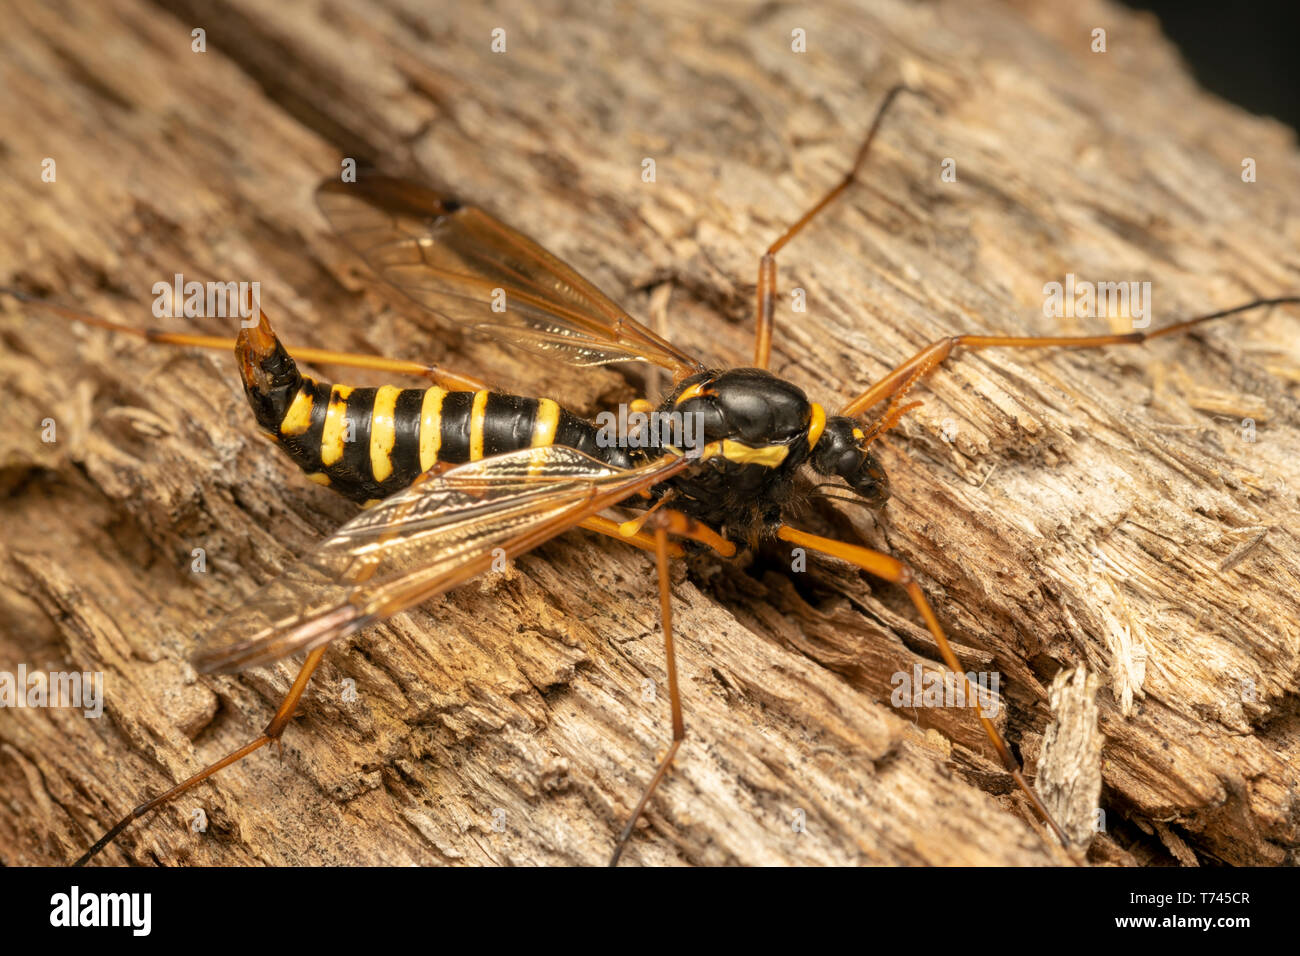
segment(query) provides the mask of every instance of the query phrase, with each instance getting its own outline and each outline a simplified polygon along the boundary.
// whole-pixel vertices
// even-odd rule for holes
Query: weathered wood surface
[[[620,4],[224,3],[112,4],[4,4],[0,110],[1,280],[136,325],[149,325],[152,283],[172,277],[257,280],[285,341],[445,361],[520,391],[553,390],[586,413],[634,394],[620,373],[548,370],[396,310],[374,294],[320,221],[309,193],[346,154],[423,172],[536,236],[643,317],[665,302],[667,334],[722,363],[748,362],[753,274],[760,249],[843,172],[883,91],[904,71],[939,102],[900,101],[857,187],[783,254],[774,368],[832,406],[938,335],[956,331],[1073,332],[1105,328],[1105,319],[1044,318],[1042,285],[1065,278],[1152,281],[1157,320],[1300,288],[1300,158],[1293,133],[1198,92],[1154,22],[1106,4]],[[895,491],[881,521],[819,505],[804,521],[897,553],[913,564],[970,669],[1003,673],[1008,735],[1032,765],[1049,718],[1047,685],[1063,665],[1098,673],[1105,825],[1088,854],[1093,863],[1294,863],[1300,836],[1298,581],[1300,316],[1278,308],[1143,348],[1089,354],[965,353],[913,393],[924,401],[883,449]],[[0,711],[0,861],[16,865],[70,860],[126,809],[254,735],[292,678],[287,665],[234,678],[198,679],[186,662],[197,630],[350,515],[353,507],[306,481],[254,433],[230,355],[163,349],[66,324],[4,301],[0,668],[104,671],[108,704],[98,721],[63,710]],[[664,679],[651,561],[633,550],[576,532],[521,560],[509,578],[466,588],[329,652],[277,759],[263,751],[130,832],[102,858],[109,863],[601,863],[669,734],[667,697],[643,701],[643,681]],[[1066,860],[1042,841],[973,722],[961,712],[890,710],[890,674],[937,658],[903,595],[828,561],[797,575],[776,549],[745,567],[699,563],[673,579],[689,738],[626,858],[639,863],[1045,863]],[[1109,53],[1090,53],[1090,30],[1107,28]],[[210,817],[206,835],[185,826],[197,807]],[[192,28],[207,29],[208,52],[191,53]],[[789,311],[793,288],[807,290],[807,314]],[[57,159],[57,183],[40,181],[42,158]],[[507,29],[507,53],[490,52],[493,28]],[[792,29],[807,30],[808,53],[791,52]],[[1258,161],[1258,182],[1240,180],[1245,156]],[[44,418],[57,420],[57,443],[40,442]],[[207,574],[189,571],[196,547],[207,551]],[[957,183],[940,181],[943,159],[956,160]],[[656,159],[656,182],[641,182],[643,158]],[[219,320],[169,325],[222,332]]]

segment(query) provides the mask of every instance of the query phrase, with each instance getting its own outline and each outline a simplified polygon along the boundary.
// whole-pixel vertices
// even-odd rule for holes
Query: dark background
[[[1300,129],[1300,25],[1297,10],[1300,0],[1266,0],[1210,3],[1203,0],[1122,0],[1130,8],[1153,12],[1160,20],[1164,32],[1179,48],[1201,86],[1255,113],[1273,116],[1296,129]]]

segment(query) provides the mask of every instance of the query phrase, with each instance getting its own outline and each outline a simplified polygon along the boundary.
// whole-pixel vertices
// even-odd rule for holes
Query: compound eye
[[[860,469],[864,463],[861,451],[856,446],[848,445],[841,449],[835,460],[833,469],[834,473],[850,482],[855,481]]]
[[[863,497],[867,502],[875,506],[883,505],[890,497],[889,479],[882,465],[874,456],[867,452],[853,479],[850,483],[856,493]]]

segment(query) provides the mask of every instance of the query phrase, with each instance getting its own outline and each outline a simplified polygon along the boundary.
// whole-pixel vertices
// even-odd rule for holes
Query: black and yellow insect
[[[328,644],[463,583],[488,569],[501,553],[514,557],[578,525],[623,538],[656,553],[672,713],[672,742],[614,845],[614,863],[686,734],[672,642],[668,560],[686,549],[710,548],[725,557],[765,537],[833,555],[905,589],[952,671],[964,672],[910,568],[887,554],[798,530],[786,521],[806,492],[796,479],[802,469],[841,481],[863,504],[880,509],[889,498],[888,480],[870,445],[910,407],[901,401],[915,381],[948,358],[956,347],[1079,348],[1134,344],[1261,305],[1300,302],[1297,297],[1262,300],[1147,331],[1075,337],[949,336],[924,348],[833,414],[769,371],[778,251],[854,181],[889,105],[903,88],[888,93],[847,176],[765,252],[758,270],[755,360],[752,368],[713,369],[641,325],[568,266],[525,237],[478,209],[406,181],[379,177],[322,184],[316,195],[327,220],[385,282],[440,317],[570,365],[591,366],[627,361],[651,362],[670,371],[675,380],[654,412],[696,416],[702,427],[692,448],[663,444],[633,448],[603,441],[597,426],[550,399],[496,393],[472,377],[409,363],[300,350],[299,357],[430,374],[436,383],[426,388],[354,388],[305,378],[262,314],[232,344],[168,333],[140,333],[157,342],[235,347],[248,400],[259,425],[311,479],[369,507],[218,624],[194,660],[202,672],[232,672],[308,651],[303,667],[267,728],[252,742],[137,808],[109,830],[78,862],[87,862],[132,821],[178,796],[219,770],[281,736]],[[1059,840],[1065,841],[993,723],[973,710],[1012,777]],[[638,517],[620,524],[601,514],[616,505],[643,509]]]
[[[460,392],[436,386],[420,389],[387,386],[362,388],[318,382],[300,374],[294,361],[277,341],[273,355],[260,366],[267,380],[248,383],[247,393],[258,422],[310,479],[368,506],[410,485],[415,478],[439,464],[463,464],[530,447],[566,446],[620,468],[632,468],[632,460],[621,448],[600,446],[595,426],[558,405],[555,401],[508,395],[484,389]]]

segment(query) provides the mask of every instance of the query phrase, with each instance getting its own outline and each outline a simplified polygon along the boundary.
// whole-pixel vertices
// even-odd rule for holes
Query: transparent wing
[[[414,484],[359,515],[220,621],[193,659],[200,672],[226,673],[264,664],[353,633],[456,586],[487,570],[503,551],[507,558],[523,553],[602,510],[673,475],[687,465],[686,459],[669,456],[631,470],[619,470],[561,445],[515,452],[459,466],[438,476],[428,472]]]
[[[581,367],[620,361],[643,360],[673,370],[679,377],[702,369],[700,363],[633,319],[577,272],[530,239],[473,206],[464,205],[430,189],[403,180],[368,175],[351,184],[329,179],[317,188],[316,201],[333,228],[383,280],[414,301],[450,321],[477,328],[513,344]]]

